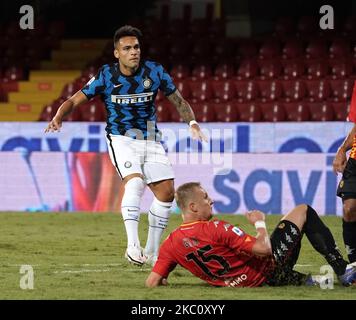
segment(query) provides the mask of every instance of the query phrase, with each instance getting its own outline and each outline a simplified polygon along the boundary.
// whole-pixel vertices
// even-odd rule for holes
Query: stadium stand
[[[352,37],[356,29],[355,17],[349,17],[338,31],[328,33],[321,36],[312,17],[306,16],[298,18],[282,17],[277,19],[271,34],[251,38],[233,39],[225,37],[226,21],[209,18],[192,20],[187,6],[182,19],[172,19],[167,23],[169,17],[153,20],[141,27],[144,32],[144,56],[159,61],[169,71],[182,95],[190,102],[200,121],[345,121],[356,76],[356,44]],[[113,61],[111,41],[106,39],[63,39],[65,24],[56,20],[49,25],[41,24],[34,34],[28,33],[22,42],[16,24],[9,23],[0,42],[0,51],[3,57],[0,73],[0,121],[24,121],[35,120],[48,121],[57,109],[59,104],[81,88],[97,71],[101,64]],[[67,119],[74,121],[104,121],[105,109],[100,101],[92,101]],[[157,116],[160,121],[181,121],[178,113],[172,109],[162,94],[157,94]],[[15,36],[19,37],[17,42],[8,40]],[[35,41],[40,35],[44,41]]]

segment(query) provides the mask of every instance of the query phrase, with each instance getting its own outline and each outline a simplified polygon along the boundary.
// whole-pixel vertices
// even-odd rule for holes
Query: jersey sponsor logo
[[[149,92],[147,93],[132,94],[120,95],[111,95],[111,100],[113,103],[122,104],[130,104],[143,103],[153,101],[153,92]]]
[[[239,276],[231,279],[231,278],[227,280],[225,280],[225,283],[227,286],[234,287],[239,285],[243,282],[247,280],[247,275],[245,274],[243,274]]]
[[[122,86],[124,84],[120,83],[116,85],[114,85],[114,88],[117,88]]]
[[[239,236],[245,235],[244,234],[244,232],[242,230],[235,226],[235,227],[232,228],[232,231]]]

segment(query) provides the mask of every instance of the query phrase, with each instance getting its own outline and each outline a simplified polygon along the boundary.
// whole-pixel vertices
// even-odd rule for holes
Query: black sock
[[[342,223],[343,231],[343,236],[344,242],[350,263],[352,263],[356,261],[356,222],[347,222],[343,220],[343,225]]]
[[[330,231],[325,225],[320,218],[316,212],[312,207],[308,206],[307,213],[306,222],[303,229],[308,239],[316,251],[323,255],[334,271],[338,276],[344,274],[346,269],[347,263],[343,258],[334,240],[333,236]]]

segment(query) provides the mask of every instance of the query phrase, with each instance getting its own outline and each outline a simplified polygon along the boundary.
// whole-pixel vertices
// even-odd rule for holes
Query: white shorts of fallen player
[[[159,142],[147,140],[136,140],[126,136],[109,134],[106,139],[107,141],[110,158],[118,173],[122,179],[129,175],[137,173],[143,175],[146,184],[174,178],[174,173],[170,162],[161,143]]]

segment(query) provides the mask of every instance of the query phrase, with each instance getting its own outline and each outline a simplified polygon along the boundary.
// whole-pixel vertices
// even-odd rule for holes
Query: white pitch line
[[[70,270],[56,271],[53,273],[81,273],[98,272],[108,272],[112,270],[108,269],[83,269],[81,270]]]
[[[309,264],[295,264],[296,267],[311,267],[315,265]]]

